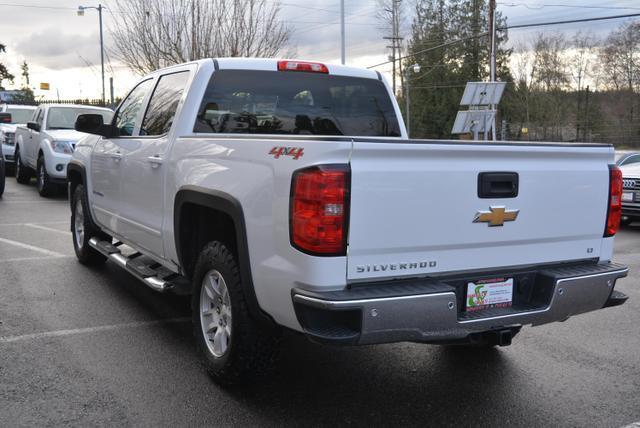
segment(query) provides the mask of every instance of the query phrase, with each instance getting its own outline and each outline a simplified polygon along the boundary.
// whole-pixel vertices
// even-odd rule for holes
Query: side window
[[[640,155],[633,155],[626,159],[624,162],[625,165],[629,164],[633,164],[640,163]]]
[[[119,129],[119,136],[132,136],[136,119],[146,96],[150,90],[153,80],[149,79],[138,84],[129,94],[115,114],[114,121],[115,126]]]
[[[40,108],[39,107],[37,113],[35,116],[35,122],[41,127],[42,127],[44,115],[44,109]]]
[[[175,116],[178,105],[184,91],[190,72],[184,71],[161,76],[152,95],[144,117],[140,131],[140,135],[157,136],[169,132]]]

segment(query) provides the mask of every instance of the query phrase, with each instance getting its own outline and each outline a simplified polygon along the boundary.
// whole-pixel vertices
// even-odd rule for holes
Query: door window
[[[625,159],[622,163],[624,165],[639,163],[640,163],[640,155],[632,155]]]
[[[132,90],[124,101],[123,101],[115,115],[114,122],[113,122],[118,129],[120,136],[132,136],[135,127],[136,119],[146,97],[151,88],[153,80],[151,78],[140,83]]]
[[[162,135],[168,133],[174,120],[178,105],[184,91],[189,76],[189,72],[185,71],[161,76],[151,97],[140,131],[140,135],[153,136]]]
[[[44,113],[43,115],[44,110],[41,108],[39,108],[35,119],[35,122],[42,128]]]

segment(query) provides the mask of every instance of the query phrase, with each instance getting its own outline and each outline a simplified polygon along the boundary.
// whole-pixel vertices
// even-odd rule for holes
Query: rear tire
[[[267,329],[256,322],[249,313],[243,290],[238,266],[232,253],[223,243],[215,241],[207,244],[200,252],[193,277],[192,311],[194,331],[198,348],[207,371],[218,384],[228,385],[252,382],[271,371],[276,361],[281,335],[279,330]]]
[[[32,175],[31,170],[22,163],[19,149],[16,149],[15,156],[15,177],[17,182],[21,184],[28,184],[30,181]]]
[[[99,230],[91,223],[88,205],[83,185],[79,183],[76,187],[72,196],[72,211],[71,215],[72,235],[74,250],[77,258],[80,263],[86,265],[101,265],[106,261],[106,257],[90,246],[88,241],[93,237],[97,237],[101,240],[106,240],[111,241],[110,237]]]
[[[40,155],[37,162],[37,172],[36,170],[37,178],[37,188],[40,196],[45,197],[51,196],[55,191],[56,187],[54,183],[52,183],[49,175],[47,172],[44,157],[43,155]]]

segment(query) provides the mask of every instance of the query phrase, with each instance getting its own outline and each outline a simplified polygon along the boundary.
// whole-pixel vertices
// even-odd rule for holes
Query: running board
[[[173,289],[177,285],[182,285],[181,277],[156,263],[146,264],[141,260],[141,253],[135,253],[128,257],[123,255],[118,247],[107,241],[100,241],[94,237],[89,240],[90,246],[117,264],[146,285],[156,291],[161,292],[165,292]],[[178,282],[173,280],[178,278]]]

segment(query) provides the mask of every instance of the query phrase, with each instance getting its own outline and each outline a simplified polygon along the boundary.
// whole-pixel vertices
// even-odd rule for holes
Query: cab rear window
[[[227,133],[367,136],[400,137],[400,131],[397,117],[388,93],[381,80],[311,73],[245,70],[221,70],[214,73],[205,92],[194,127],[195,133]]]

